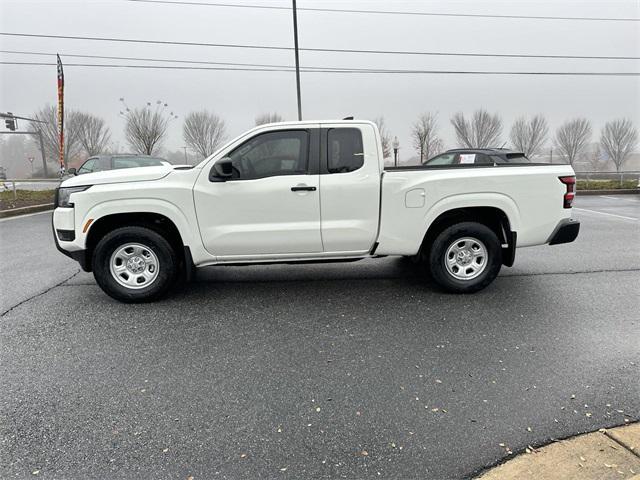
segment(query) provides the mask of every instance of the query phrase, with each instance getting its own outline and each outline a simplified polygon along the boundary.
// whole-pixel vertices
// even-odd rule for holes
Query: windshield
[[[118,169],[131,168],[151,166],[163,166],[166,162],[158,158],[144,157],[113,157],[113,169]]]

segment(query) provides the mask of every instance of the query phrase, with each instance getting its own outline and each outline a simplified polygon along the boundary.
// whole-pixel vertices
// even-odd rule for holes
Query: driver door
[[[317,128],[268,131],[258,134],[243,143],[226,155],[232,159],[233,177],[224,181],[210,177],[208,171],[202,173],[194,189],[195,206],[203,243],[207,251],[221,260],[245,259],[249,257],[277,257],[286,254],[323,252],[320,230],[320,207],[318,166],[319,156],[319,134]]]

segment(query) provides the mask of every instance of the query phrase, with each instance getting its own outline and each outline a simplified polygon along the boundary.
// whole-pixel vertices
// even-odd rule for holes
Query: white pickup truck
[[[194,167],[156,166],[87,174],[65,180],[57,192],[53,221],[54,239],[59,250],[79,262],[84,271],[92,271],[99,286],[112,297],[124,302],[149,301],[163,296],[177,279],[190,279],[196,267],[265,263],[288,263],[353,260],[394,255],[415,257],[445,291],[475,292],[491,284],[503,265],[513,266],[516,247],[572,242],[578,236],[579,222],[571,219],[571,207],[575,192],[575,174],[569,165],[531,164],[520,154],[518,164],[503,160],[508,156],[485,156],[483,163],[474,162],[472,154],[458,157],[458,161],[411,167],[385,168],[379,131],[371,121],[346,120],[290,122],[259,126],[243,134]]]

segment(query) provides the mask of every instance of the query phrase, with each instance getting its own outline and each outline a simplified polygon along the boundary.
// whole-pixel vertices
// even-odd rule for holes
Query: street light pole
[[[394,136],[393,144],[392,144],[394,152],[394,166],[398,167],[397,166],[398,158],[398,152],[400,145],[397,136],[395,138]]]
[[[302,119],[301,99],[300,82],[299,59],[298,37],[297,20],[297,13],[296,0],[292,0],[293,12],[293,23],[294,39],[295,61],[296,75],[297,97],[298,119],[300,122]]]

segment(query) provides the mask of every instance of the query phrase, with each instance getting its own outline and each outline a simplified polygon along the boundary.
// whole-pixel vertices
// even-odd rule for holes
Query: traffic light
[[[10,112],[6,113],[11,116],[9,118],[5,117],[5,124],[6,128],[12,131],[15,131],[17,127],[17,119],[16,119],[11,115],[14,115]]]

